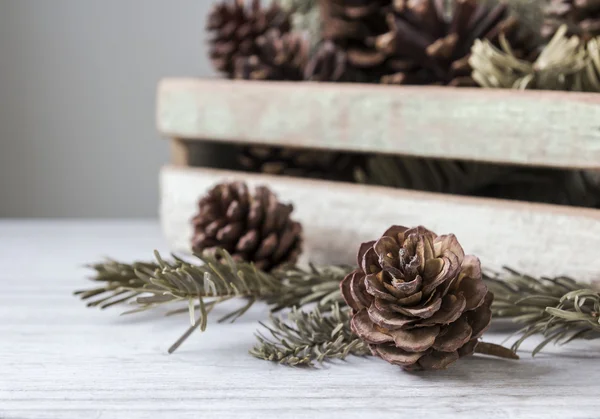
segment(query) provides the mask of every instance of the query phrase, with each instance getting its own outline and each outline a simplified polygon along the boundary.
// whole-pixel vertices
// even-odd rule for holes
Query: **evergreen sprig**
[[[92,289],[76,291],[74,294],[79,296],[83,300],[90,300],[87,304],[88,307],[99,307],[102,309],[115,305],[129,302],[140,293],[125,288],[137,289],[143,286],[145,282],[136,275],[136,271],[142,271],[155,270],[159,268],[158,264],[151,262],[136,262],[132,264],[126,264],[109,259],[104,262],[88,265],[89,268],[94,270],[96,274],[90,279],[101,284],[100,286]]]
[[[296,267],[282,268],[270,274],[257,269],[252,263],[235,261],[224,249],[217,249],[214,254],[197,255],[194,263],[175,257],[168,263],[155,251],[156,262],[125,264],[110,260],[89,266],[97,272],[93,280],[104,284],[100,287],[74,293],[84,299],[101,296],[87,305],[104,307],[128,302],[136,307],[122,314],[138,313],[171,303],[188,303],[184,306],[169,311],[167,315],[189,312],[191,326],[170,348],[168,352],[173,353],[196,329],[206,330],[209,312],[218,304],[234,298],[246,299],[246,304],[241,308],[224,316],[219,321],[234,321],[241,316],[257,301],[265,301],[274,312],[285,308],[300,307],[314,303],[326,313],[334,302],[343,302],[338,285],[351,268],[334,266],[319,268],[311,265],[307,271]]]
[[[302,269],[298,267],[289,267],[277,270],[272,274],[281,281],[283,289],[281,294],[275,294],[266,298],[266,302],[271,306],[271,311],[276,312],[285,308],[298,307],[302,307],[308,304],[315,303],[319,306],[321,310],[327,310],[334,303],[345,304],[340,291],[339,285],[342,280],[353,268],[346,266],[330,266],[320,267],[310,264],[308,269]]]
[[[258,344],[249,353],[260,359],[277,362],[281,364],[292,366],[306,365],[313,366],[315,361],[320,363],[332,359],[344,359],[349,355],[363,356],[369,354],[369,346],[351,332],[349,324],[350,318],[350,309],[346,306],[341,309],[339,304],[335,303],[324,312],[318,307],[308,313],[295,308],[287,314],[287,318],[271,315],[271,325],[261,324],[267,331],[270,337],[260,332],[257,333]]]
[[[565,344],[576,339],[594,339],[600,337],[600,294],[598,290],[590,289],[590,284],[582,284],[569,277],[541,278],[535,278],[506,268],[506,274],[485,274],[485,280],[489,288],[496,295],[492,308],[494,318],[508,318],[523,326],[517,333],[522,336],[511,346],[514,351],[518,350],[522,343],[531,336],[541,334],[544,338],[540,344],[535,347],[532,353],[535,357],[548,343]]]
[[[195,255],[199,263],[191,263],[176,257],[170,262],[166,261],[155,251],[156,262],[125,264],[113,261],[91,265],[96,272],[93,281],[104,282],[103,286],[89,290],[74,292],[83,299],[99,296],[104,297],[92,301],[88,306],[99,306],[103,308],[120,303],[130,303],[138,306],[122,314],[129,314],[145,311],[170,303],[187,302],[187,308],[173,310],[166,314],[189,312],[191,326],[169,349],[169,353],[174,352],[190,335],[195,329],[206,330],[208,315],[215,305],[234,298],[244,298],[248,301],[243,307],[223,317],[219,321],[234,321],[241,316],[257,301],[282,293],[282,282],[275,277],[259,270],[252,263],[236,262],[224,249],[217,249],[214,254]],[[198,317],[195,310],[199,311]]]

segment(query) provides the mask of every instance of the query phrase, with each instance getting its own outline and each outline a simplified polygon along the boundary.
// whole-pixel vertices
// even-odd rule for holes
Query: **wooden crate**
[[[267,184],[276,191],[282,200],[294,202],[296,218],[304,224],[307,247],[304,258],[320,263],[353,263],[359,243],[378,237],[390,224],[425,225],[440,233],[455,232],[467,252],[479,255],[485,266],[496,268],[506,265],[537,275],[555,275],[567,272],[583,280],[600,279],[600,210],[426,193],[387,188],[189,167],[189,142],[206,140],[229,143],[279,145],[309,148],[444,158],[569,169],[600,170],[600,94],[444,88],[442,87],[397,87],[351,84],[299,83],[179,79],[161,81],[158,91],[157,123],[159,131],[172,141],[173,162],[161,171],[161,221],[167,238],[174,251],[188,252],[191,234],[190,220],[195,211],[198,197],[214,184],[225,179],[243,179],[252,185]]]

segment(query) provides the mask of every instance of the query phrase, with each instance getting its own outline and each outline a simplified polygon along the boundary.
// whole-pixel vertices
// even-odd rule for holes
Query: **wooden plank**
[[[600,94],[580,93],[449,88],[445,87],[404,87],[375,85],[180,79],[165,79],[158,86],[157,126],[160,132],[170,137],[278,145],[470,160],[553,167],[600,168]]]
[[[272,188],[284,202],[293,202],[295,218],[303,223],[306,237],[305,259],[320,263],[355,263],[356,252],[361,242],[378,238],[390,225],[399,224],[410,226],[424,225],[440,234],[455,233],[467,252],[478,255],[486,267],[497,269],[504,265],[536,275],[575,275],[581,280],[600,279],[600,259],[597,252],[600,247],[600,211],[596,210],[519,202],[452,196],[377,187],[251,174],[210,169],[163,167],[161,174],[161,219],[163,230],[170,245],[176,251],[188,252],[192,232],[189,220],[195,215],[197,199],[216,183],[229,179],[243,179],[251,185],[265,184]]]
[[[119,317],[119,313],[131,307],[114,307],[103,311],[88,308],[71,294],[73,290],[95,285],[85,279],[90,272],[82,266],[106,255],[123,261],[148,260],[154,247],[162,251],[166,247],[155,221],[126,220],[93,221],[55,220],[0,220],[0,260],[3,264],[0,315],[0,418],[7,419],[316,419],[342,418],[347,419],[385,418],[438,419],[522,418],[533,419],[597,418],[600,407],[598,392],[600,340],[575,342],[565,346],[548,345],[542,354],[532,358],[528,353],[540,340],[536,338],[526,342],[518,362],[478,357],[464,359],[441,372],[407,373],[379,359],[350,357],[347,361],[328,364],[323,368],[290,368],[252,358],[247,351],[257,342],[254,334],[268,315],[266,306],[258,303],[233,324],[215,322],[220,317],[244,305],[238,300],[212,311],[206,333],[194,333],[174,355],[167,355],[166,350],[189,326],[188,314],[166,317],[162,314],[178,305],[149,312]],[[484,335],[485,340],[501,344],[511,333],[491,330]]]

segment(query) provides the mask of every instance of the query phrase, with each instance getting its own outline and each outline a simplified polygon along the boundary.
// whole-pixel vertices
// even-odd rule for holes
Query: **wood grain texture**
[[[506,265],[536,275],[575,275],[581,280],[600,279],[600,261],[597,250],[600,246],[600,211],[556,206],[415,192],[396,189],[242,173],[210,169],[164,167],[161,173],[161,215],[163,230],[171,247],[179,251],[188,252],[192,232],[190,221],[197,209],[197,199],[213,185],[224,180],[241,179],[252,185],[266,184],[276,192],[282,201],[294,203],[294,217],[303,223],[305,235],[305,258],[318,263],[355,263],[356,252],[360,243],[378,238],[390,225],[399,224],[410,226],[424,225],[440,234],[455,233],[467,252],[478,255],[485,267],[496,268]]]
[[[472,89],[441,87],[408,87],[347,84],[241,81],[185,79],[165,79],[158,86],[157,124],[159,131],[165,136],[230,142],[249,143],[383,153],[569,168],[600,168],[600,94],[584,93]]]
[[[107,255],[126,261],[149,258],[153,248],[166,249],[156,221],[0,221],[0,284],[0,419],[198,419],[225,418],[260,419],[362,419],[374,417],[423,419],[538,418],[542,419],[596,418],[600,407],[597,378],[600,374],[600,342],[581,342],[562,348],[549,347],[544,353],[532,359],[528,352],[538,341],[526,343],[521,361],[515,362],[475,357],[466,359],[439,373],[410,374],[374,358],[354,358],[317,369],[292,369],[254,359],[246,352],[254,343],[254,332],[267,313],[265,307],[258,305],[235,324],[216,324],[214,320],[233,307],[216,308],[206,333],[193,335],[177,353],[168,356],[166,350],[187,326],[188,316],[163,318],[161,313],[148,313],[122,317],[118,315],[125,308],[103,311],[88,308],[71,294],[72,290],[94,285],[84,279],[88,272],[81,266]],[[501,343],[509,331],[496,328],[485,334],[485,340]]]

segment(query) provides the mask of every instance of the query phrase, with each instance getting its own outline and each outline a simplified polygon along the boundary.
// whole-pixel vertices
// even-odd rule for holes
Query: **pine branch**
[[[261,323],[267,330],[271,337],[267,337],[259,332],[256,336],[259,342],[249,353],[260,359],[271,361],[290,366],[306,365],[313,366],[315,361],[320,363],[332,359],[344,359],[349,355],[363,356],[370,353],[368,345],[352,334],[349,324],[350,316],[348,307],[341,308],[337,303],[328,308],[328,313],[323,313],[319,306],[310,312],[299,311],[296,307],[288,314],[287,319],[271,315],[271,326]]]
[[[74,294],[79,296],[83,300],[90,300],[87,304],[88,307],[94,307],[98,306],[102,309],[115,305],[129,302],[139,294],[124,288],[141,288],[145,283],[136,275],[135,271],[152,271],[159,268],[158,264],[154,263],[140,262],[136,262],[132,264],[127,264],[108,259],[106,262],[88,265],[88,267],[96,271],[96,275],[91,280],[101,283],[101,286],[88,290],[75,291]]]
[[[223,317],[219,321],[234,321],[241,316],[257,301],[265,301],[273,311],[315,303],[325,311],[335,302],[342,302],[338,284],[351,269],[346,267],[331,267],[317,268],[313,266],[306,270],[295,267],[280,270],[272,275],[259,270],[251,263],[234,261],[226,251],[219,249],[212,255],[197,255],[198,263],[191,263],[175,257],[172,262],[167,262],[155,251],[156,262],[126,264],[110,261],[90,266],[97,272],[93,280],[104,283],[102,287],[74,293],[84,299],[101,296],[87,305],[104,307],[121,303],[131,303],[137,307],[122,314],[138,313],[171,303],[187,303],[186,306],[169,311],[166,315],[189,313],[191,326],[169,350],[171,354],[197,329],[205,331],[208,315],[215,305],[234,298],[242,298],[247,301],[243,307]]]
[[[308,270],[304,270],[298,267],[290,267],[276,271],[274,274],[282,283],[283,289],[281,294],[275,294],[267,298],[266,301],[271,307],[271,312],[276,312],[285,308],[302,307],[308,304],[315,303],[323,310],[328,309],[334,303],[344,304],[339,287],[341,281],[353,268],[345,266],[333,266],[317,267],[311,264]]]
[[[589,289],[589,285],[579,283],[569,277],[544,278],[536,278],[507,269],[508,275],[493,275],[485,274],[484,278],[490,289],[496,295],[492,308],[494,318],[510,318],[516,323],[524,326],[516,333],[522,336],[511,346],[514,351],[518,350],[522,343],[531,336],[541,334],[545,339],[531,352],[534,356],[549,343],[564,344],[576,339],[592,339],[600,337],[599,315],[600,311],[600,294],[597,290]]]

